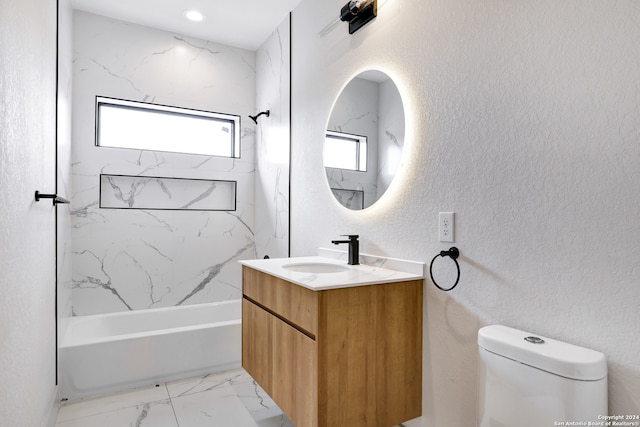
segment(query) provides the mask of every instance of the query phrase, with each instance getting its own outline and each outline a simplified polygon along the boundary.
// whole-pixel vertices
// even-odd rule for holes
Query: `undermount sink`
[[[325,273],[337,273],[344,272],[350,270],[350,268],[346,266],[341,265],[332,263],[314,262],[304,262],[300,263],[294,263],[283,265],[282,268],[290,271],[297,272],[314,274]]]

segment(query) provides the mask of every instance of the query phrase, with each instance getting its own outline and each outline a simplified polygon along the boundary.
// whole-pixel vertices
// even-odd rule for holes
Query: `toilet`
[[[539,427],[569,425],[600,425],[587,423],[602,423],[608,409],[607,392],[607,367],[605,357],[602,353],[504,326],[494,325],[481,328],[478,333],[479,362],[478,395],[478,427]]]

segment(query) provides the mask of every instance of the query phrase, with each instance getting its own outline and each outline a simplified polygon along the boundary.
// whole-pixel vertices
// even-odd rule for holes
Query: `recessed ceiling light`
[[[200,22],[204,20],[204,15],[200,12],[196,10],[188,10],[184,12],[184,16],[188,19],[194,22]]]

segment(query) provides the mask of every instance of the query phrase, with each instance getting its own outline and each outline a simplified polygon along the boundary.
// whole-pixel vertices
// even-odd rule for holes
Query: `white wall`
[[[351,37],[345,23],[330,27],[345,1],[304,0],[292,16],[292,256],[309,255],[339,234],[360,233],[363,252],[428,262],[449,244],[437,242],[437,220],[439,211],[456,211],[456,245],[461,251],[461,282],[451,294],[438,291],[427,279],[425,286],[423,408],[423,426],[454,427],[474,425],[476,398],[476,335],[479,327],[496,322],[605,352],[609,362],[610,413],[615,414],[640,414],[640,261],[640,77],[640,9],[634,0],[607,2],[585,0],[522,2],[443,0],[380,0],[377,19]],[[327,187],[321,158],[324,128],[333,100],[348,77],[369,66],[382,69],[395,78],[406,103],[407,127],[403,170],[379,203],[363,213],[348,211],[336,203]]]
[[[255,52],[245,50],[82,12],[75,10],[73,26],[74,39],[72,184],[73,250],[73,314],[80,315],[237,299],[241,297],[241,268],[236,260],[256,257],[254,216],[255,126],[246,116],[255,112]],[[95,147],[95,96],[102,96],[241,115],[241,159],[149,151]],[[99,208],[100,174],[131,175],[237,181],[237,207],[235,211],[212,211],[105,209]]]
[[[3,201],[0,215],[0,426],[29,427],[46,425],[54,418],[56,405],[55,366],[55,209],[50,200],[35,202],[33,193],[37,190],[47,194],[55,191],[56,26],[56,2],[40,0],[3,0],[0,4],[0,185]]]

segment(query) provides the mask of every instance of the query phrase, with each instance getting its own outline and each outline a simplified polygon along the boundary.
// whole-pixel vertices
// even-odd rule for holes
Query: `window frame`
[[[360,135],[337,131],[326,130],[325,139],[328,138],[343,140],[354,141],[356,145],[355,161],[356,167],[355,169],[349,168],[339,168],[332,166],[326,166],[334,169],[347,170],[357,172],[367,172],[368,154],[369,147],[367,135]],[[362,162],[362,158],[361,147],[364,142],[366,149],[364,155],[364,162]]]
[[[163,152],[194,155],[198,155],[236,159],[241,158],[241,116],[233,114],[216,112],[144,102],[109,97],[97,95],[95,103],[95,146],[104,148],[128,149]],[[140,110],[147,112],[157,112],[161,114],[178,115],[187,117],[204,118],[228,123],[231,128],[231,134],[232,140],[230,149],[231,155],[229,156],[225,155],[190,152],[175,150],[166,150],[154,148],[128,147],[104,145],[100,145],[100,109],[101,105],[108,105],[113,107],[125,109]]]

